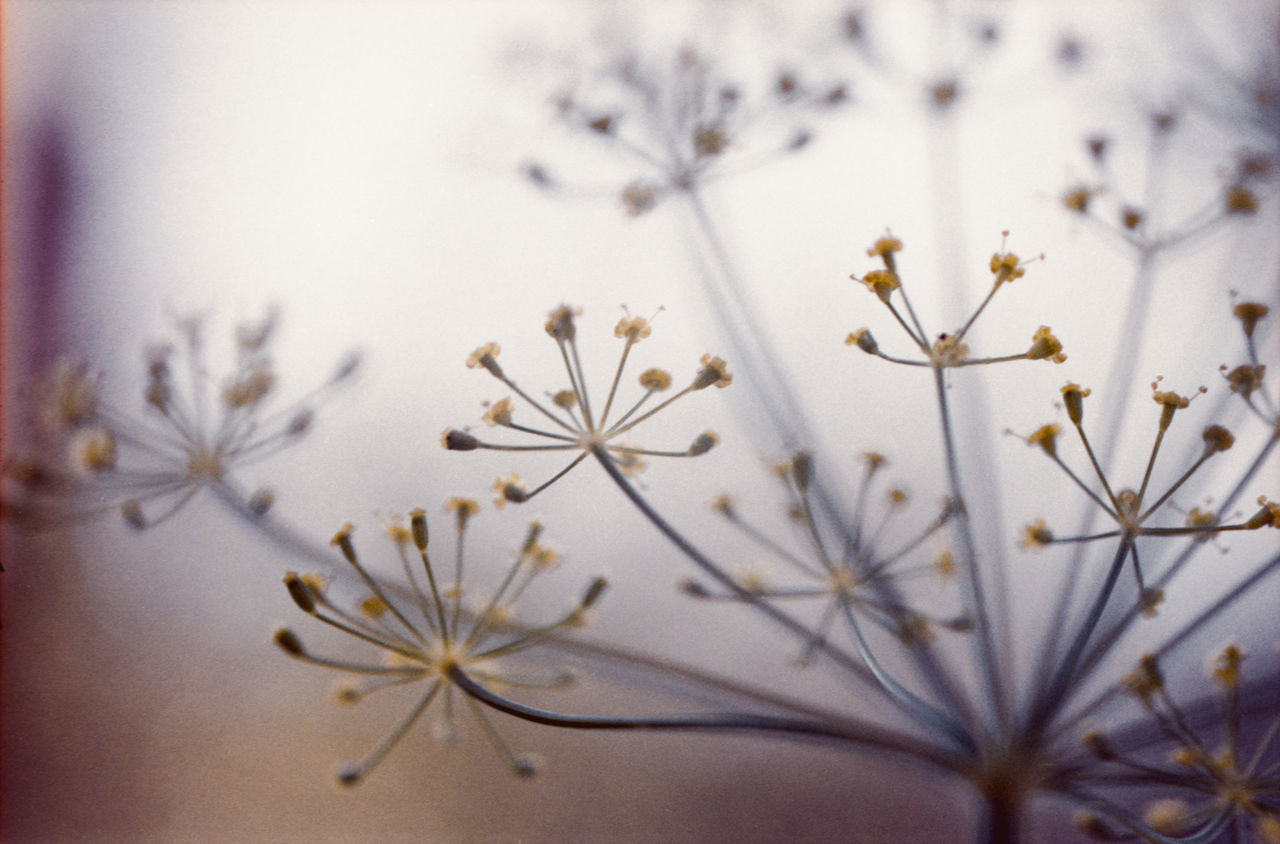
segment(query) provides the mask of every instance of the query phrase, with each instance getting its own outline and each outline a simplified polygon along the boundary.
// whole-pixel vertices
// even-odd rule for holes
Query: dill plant
[[[965,110],[999,66],[1001,31],[997,18],[946,11],[939,20],[946,45],[923,70],[900,65],[873,9],[832,15],[821,73],[797,63],[765,69],[763,91],[721,73],[712,50],[679,45],[667,55],[621,55],[552,99],[555,121],[638,171],[607,190],[618,213],[632,219],[683,213],[694,265],[729,351],[704,355],[682,387],[661,367],[624,376],[638,346],[663,324],[625,311],[612,332],[623,347],[601,392],[580,359],[579,334],[612,321],[559,304],[543,325],[561,381],[535,391],[488,341],[465,360],[511,395],[487,401],[478,427],[450,419],[439,444],[460,462],[486,451],[511,463],[491,487],[502,515],[554,499],[572,469],[594,463],[598,476],[573,482],[611,487],[693,571],[669,597],[695,614],[717,604],[751,615],[795,650],[795,671],[830,672],[841,696],[806,699],[802,683],[762,692],[753,677],[734,678],[583,638],[587,614],[615,612],[597,575],[551,621],[528,620],[513,607],[547,571],[564,566],[533,520],[508,567],[477,570],[465,549],[480,505],[458,496],[444,506],[456,529],[443,554],[421,507],[386,528],[401,569],[393,576],[364,562],[347,524],[324,549],[276,517],[268,491],[245,495],[231,477],[241,464],[274,455],[310,429],[314,407],[355,371],[347,362],[314,393],[276,414],[262,408],[276,381],[265,351],[274,318],[239,331],[237,366],[216,391],[202,363],[198,325],[183,325],[189,396],[175,388],[167,349],[147,354],[146,425],[98,401],[96,377],[76,363],[55,368],[35,405],[58,435],[41,446],[71,469],[34,457],[8,461],[5,514],[43,529],[114,510],[139,531],[176,519],[199,490],[210,489],[262,538],[292,556],[280,589],[303,615],[379,658],[329,656],[300,618],[276,630],[271,641],[290,659],[364,679],[337,688],[336,701],[354,705],[386,689],[416,689],[413,705],[358,761],[338,765],[338,785],[363,788],[429,712],[439,739],[455,740],[462,707],[504,767],[525,779],[540,767],[508,743],[502,724],[517,719],[557,730],[694,733],[813,743],[859,760],[903,759],[966,790],[978,819],[962,837],[984,840],[1280,841],[1280,671],[1276,659],[1276,453],[1280,408],[1266,369],[1274,366],[1275,279],[1240,293],[1216,277],[1218,307],[1237,321],[1232,336],[1200,338],[1201,352],[1226,358],[1204,387],[1171,369],[1147,374],[1147,348],[1191,335],[1199,313],[1176,325],[1146,316],[1182,258],[1274,212],[1278,141],[1265,117],[1263,149],[1231,150],[1212,189],[1166,186],[1186,109],[1156,109],[1148,116],[1145,188],[1131,196],[1116,173],[1112,138],[1084,137],[1087,175],[1069,181],[1054,200],[1082,243],[1107,242],[1125,302],[1106,383],[1077,384],[1072,333],[1056,334],[1055,256],[1023,260],[1008,243],[1035,243],[1034,230],[1004,231],[989,259],[967,262],[957,217],[966,209],[957,141]],[[921,123],[935,218],[857,233],[845,276],[848,330],[804,337],[866,367],[888,367],[930,393],[927,412],[876,405],[853,385],[835,384],[851,413],[901,414],[898,442],[861,442],[856,424],[822,432],[751,289],[754,276],[714,195],[720,181],[803,160],[827,123],[858,119],[858,85],[826,74],[843,63],[850,77],[894,92]],[[678,400],[682,407],[731,386],[758,409],[760,449],[774,454],[789,534],[772,530],[760,504],[726,492],[706,509],[769,560],[753,570],[664,511],[663,481],[643,474],[647,458],[698,458],[725,445],[710,429],[667,445],[629,442]],[[573,671],[544,665],[576,655],[674,681],[718,700],[690,711],[593,712],[575,707]],[[1034,399],[1058,419],[998,437],[984,377],[1008,390],[1028,367],[1051,369],[1062,384]],[[1006,448],[1057,508],[1046,514],[1026,513],[988,474]],[[929,436],[937,447],[932,474],[911,479],[939,501],[924,508],[890,475],[896,457]],[[526,180],[561,199],[591,193],[540,160],[523,165]],[[929,239],[949,268],[945,295],[931,290],[911,250]],[[530,488],[520,477],[530,452],[565,452],[570,462]],[[998,313],[1015,294],[1045,312],[1009,331]],[[1227,569],[1200,597],[1182,586],[1196,567]],[[1072,39],[1058,45],[1058,60],[1078,70],[1082,46]],[[1029,611],[1012,592],[1031,581],[1044,594]],[[551,709],[521,699],[536,689],[562,691]],[[1232,631],[1233,614],[1262,595],[1262,608]],[[1021,530],[1003,530],[1004,510],[1029,519]],[[527,734],[545,740],[555,777],[552,729]],[[1135,463],[1130,428],[1148,433]],[[1197,652],[1209,658],[1207,671],[1185,671]],[[1224,632],[1243,641],[1206,646]],[[1269,105],[1255,95],[1250,116]]]

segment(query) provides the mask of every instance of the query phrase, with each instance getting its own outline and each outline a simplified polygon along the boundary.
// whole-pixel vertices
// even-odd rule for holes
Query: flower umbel
[[[1084,411],[1083,400],[1091,391],[1070,382],[1061,390],[1069,419],[1076,430],[1103,491],[1100,496],[1063,461],[1057,450],[1057,438],[1061,429],[1056,423],[1044,425],[1025,439],[1029,445],[1038,447],[1069,476],[1074,483],[1116,523],[1116,529],[1087,535],[1056,537],[1041,520],[1027,530],[1023,546],[1040,547],[1053,543],[1082,543],[1111,538],[1122,539],[1122,552],[1117,558],[1117,566],[1128,555],[1139,586],[1139,602],[1149,616],[1164,597],[1160,590],[1146,587],[1135,541],[1138,537],[1190,536],[1200,541],[1207,541],[1223,531],[1254,530],[1270,522],[1266,507],[1250,520],[1228,525],[1219,524],[1219,515],[1202,513],[1197,509],[1179,526],[1151,526],[1149,521],[1209,458],[1231,449],[1236,439],[1224,426],[1208,425],[1201,431],[1204,447],[1197,460],[1152,503],[1148,497],[1150,481],[1165,434],[1177,412],[1187,408],[1194,396],[1204,392],[1204,387],[1190,397],[1159,389],[1159,379],[1151,384],[1153,399],[1162,408],[1157,431],[1141,484],[1137,490],[1125,488],[1115,490],[1100,465],[1083,425]]]
[[[62,460],[20,456],[6,465],[6,474],[22,490],[18,497],[6,500],[6,511],[22,522],[36,526],[51,525],[117,508],[131,527],[143,529],[168,520],[202,489],[212,488],[245,514],[260,518],[272,504],[273,494],[267,488],[245,496],[231,478],[235,469],[267,458],[298,441],[312,428],[315,409],[356,372],[360,358],[349,354],[323,384],[285,407],[271,408],[278,382],[269,352],[278,316],[272,309],[260,322],[241,325],[235,333],[235,366],[220,380],[210,376],[205,361],[202,320],[193,317],[178,321],[179,347],[167,344],[150,347],[145,354],[146,376],[142,414],[130,414],[101,398],[98,377],[82,364],[63,361],[52,370],[39,391],[41,420],[63,453]]]
[[[573,682],[567,671],[539,677],[513,673],[499,663],[543,642],[554,633],[583,624],[586,610],[597,601],[606,586],[602,577],[591,581],[580,600],[565,614],[549,624],[527,627],[515,623],[511,608],[537,576],[555,566],[558,557],[540,542],[542,525],[532,522],[512,565],[490,597],[467,609],[463,602],[473,597],[464,584],[464,541],[467,525],[478,507],[468,499],[451,499],[446,508],[456,516],[456,541],[451,580],[442,582],[428,552],[428,532],[425,512],[418,508],[410,514],[408,525],[397,524],[389,531],[401,561],[408,588],[394,588],[379,581],[359,561],[348,524],[332,539],[368,591],[351,612],[330,596],[327,583],[315,576],[286,572],[283,582],[297,606],[309,615],[379,649],[382,662],[352,662],[313,655],[290,628],[280,628],[273,641],[291,658],[367,678],[363,683],[340,686],[335,695],[337,702],[354,705],[377,691],[417,684],[422,689],[417,702],[389,734],[358,762],[341,762],[335,774],[340,785],[355,786],[368,776],[438,698],[442,700],[437,735],[450,739],[454,734],[455,694],[460,693],[494,750],[512,772],[524,777],[536,773],[536,764],[530,757],[514,754],[491,723],[482,706],[459,683],[464,681],[488,688],[508,686],[558,688]]]
[[[856,345],[865,352],[892,362],[921,367],[949,368],[1021,360],[1048,360],[1059,364],[1066,360],[1061,341],[1044,325],[1035,331],[1027,351],[1017,354],[977,359],[970,357],[969,346],[963,341],[970,329],[1001,287],[1025,275],[1025,267],[1033,261],[1043,259],[1042,255],[1027,262],[1003,248],[1008,235],[1007,230],[1003,235],[1001,250],[992,255],[989,264],[993,277],[993,285],[986,297],[962,327],[954,333],[942,333],[931,343],[908,298],[897,268],[895,254],[903,249],[902,241],[888,233],[867,249],[867,256],[881,258],[885,268],[871,270],[860,277],[851,274],[850,279],[861,282],[884,304],[924,356],[921,360],[902,359],[883,352],[867,328],[861,328],[846,337],[845,345]],[[895,293],[900,300],[906,316],[894,302]]]
[[[615,336],[625,342],[603,406],[594,405],[587,389],[576,340],[576,311],[565,304],[550,313],[545,329],[558,346],[570,387],[548,394],[549,402],[539,402],[510,379],[498,363],[499,346],[493,342],[477,348],[468,360],[468,367],[485,369],[551,423],[549,430],[514,422],[514,410],[510,397],[492,403],[484,416],[484,423],[537,437],[544,442],[530,446],[485,442],[467,432],[447,428],[441,440],[447,450],[580,451],[566,467],[530,491],[515,474],[500,479],[494,484],[498,504],[527,501],[558,480],[598,449],[626,473],[640,470],[643,457],[686,457],[703,455],[719,441],[710,430],[698,434],[684,450],[657,450],[624,444],[618,439],[686,395],[712,386],[723,388],[733,381],[724,361],[707,353],[687,386],[659,402],[656,397],[671,386],[671,375],[664,370],[650,368],[641,373],[638,380],[643,392],[623,413],[613,416],[622,377],[633,347],[650,335],[653,318],[635,317],[626,310],[614,329]]]
[[[878,452],[863,455],[865,466],[848,535],[832,534],[814,500],[812,457],[802,452],[774,468],[788,489],[788,514],[798,523],[806,539],[807,551],[796,552],[769,537],[741,515],[727,494],[716,500],[713,508],[764,550],[790,566],[808,583],[774,586],[754,575],[743,586],[750,597],[784,600],[818,598],[828,602],[801,657],[806,662],[814,656],[839,616],[859,636],[857,614],[893,634],[907,646],[929,640],[934,628],[968,630],[971,621],[962,613],[944,618],[911,608],[902,588],[915,578],[953,574],[951,552],[943,550],[932,559],[920,559],[919,547],[937,534],[956,512],[952,502],[944,501],[942,511],[896,548],[887,549],[886,531],[907,507],[908,495],[898,487],[887,491],[880,517],[872,519],[867,512],[875,479],[887,462]],[[686,582],[684,591],[696,597],[744,601],[744,595],[730,592],[721,594],[694,582]]]
[[[1154,832],[1166,836],[1192,836],[1199,831],[1221,829],[1233,824],[1239,835],[1235,840],[1244,840],[1247,828],[1258,842],[1280,842],[1280,786],[1274,752],[1280,733],[1280,715],[1272,704],[1257,736],[1242,732],[1245,716],[1241,693],[1241,665],[1246,653],[1235,644],[1226,646],[1214,659],[1210,674],[1221,695],[1216,708],[1220,719],[1219,735],[1210,740],[1205,728],[1211,700],[1198,700],[1193,707],[1180,706],[1169,691],[1155,655],[1146,656],[1124,684],[1149,715],[1156,732],[1153,739],[1132,728],[1111,738],[1094,731],[1085,736],[1085,745],[1105,765],[1089,776],[1090,783],[1109,790],[1136,782],[1159,784],[1158,798],[1147,806],[1142,818],[1130,817],[1112,804],[1108,813],[1114,821],[1146,838]],[[1153,752],[1173,749],[1162,757]]]

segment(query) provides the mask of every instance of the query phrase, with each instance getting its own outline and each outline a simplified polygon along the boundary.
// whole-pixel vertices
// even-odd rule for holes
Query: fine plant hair
[[[422,721],[444,742],[474,735],[516,780],[556,776],[555,730],[710,735],[710,741],[804,743],[858,760],[900,759],[963,788],[978,821],[951,840],[1280,841],[1280,532],[1280,397],[1275,388],[1279,270],[1273,242],[1280,167],[1273,66],[1239,78],[1247,121],[1241,136],[1215,146],[1210,179],[1181,178],[1196,120],[1228,123],[1229,104],[1197,97],[1144,110],[1136,126],[1081,135],[1058,192],[1041,199],[1073,233],[1073,248],[1103,255],[1118,302],[1114,336],[1072,337],[1068,305],[1092,279],[1064,279],[1032,228],[1011,223],[967,244],[959,122],[999,80],[1003,33],[1000,18],[939,11],[943,48],[921,69],[904,64],[876,28],[894,20],[874,6],[826,19],[816,61],[747,68],[694,41],[608,52],[549,90],[548,111],[567,157],[576,143],[610,158],[627,175],[603,189],[550,159],[527,157],[519,173],[546,203],[598,203],[634,224],[665,214],[679,219],[689,266],[720,340],[695,359],[663,361],[664,310],[695,310],[694,302],[630,303],[614,314],[582,309],[550,292],[545,314],[528,314],[528,334],[543,342],[544,363],[501,354],[506,338],[485,337],[460,360],[486,410],[475,419],[424,418],[422,440],[467,471],[483,456],[507,462],[497,479],[474,472],[487,501],[439,489],[381,532],[341,525],[326,548],[279,513],[276,490],[242,488],[242,466],[283,459],[357,374],[357,357],[340,358],[331,378],[286,403],[269,352],[278,312],[234,332],[234,366],[221,376],[204,363],[205,322],[178,320],[174,344],[147,348],[140,405],[107,400],[109,377],[74,359],[61,362],[31,390],[32,443],[5,463],[4,517],[29,532],[61,531],[95,518],[120,519],[140,533],[187,517],[191,499],[208,492],[260,540],[296,615],[267,635],[291,668],[329,670],[344,678],[332,697],[348,708],[403,692],[411,705],[359,759],[337,763],[334,782],[355,799]],[[835,362],[823,389],[845,390],[847,413],[888,415],[899,437],[865,442],[856,424],[814,413],[764,307],[739,220],[717,205],[719,184],[774,168],[806,166],[826,127],[859,120],[862,109],[894,109],[921,134],[933,214],[850,233],[842,274],[828,289],[849,324],[838,334],[805,336]],[[705,626],[738,612],[784,643],[796,657],[783,671],[828,674],[840,696],[806,696],[804,683],[777,687],[591,639],[590,617],[629,610],[606,577],[559,552],[586,508],[561,490],[570,485],[619,500],[687,571],[667,599]],[[705,693],[694,710],[593,711],[576,703],[572,654]],[[731,490],[711,498],[703,514],[674,513],[652,464],[697,461],[732,449],[739,478],[767,478],[783,507]],[[1066,36],[1043,47],[1042,75],[1066,92],[1088,71],[1087,44]],[[1215,337],[1197,330],[1211,318],[1191,307],[1147,318],[1183,284],[1180,261],[1216,290]],[[927,396],[927,409],[868,398],[856,379],[884,375]],[[1266,260],[1259,279],[1214,276],[1213,261],[1224,243]],[[1194,343],[1212,372],[1150,369],[1152,349]],[[574,585],[561,610],[522,610],[560,568]],[[728,421],[733,400],[757,412],[732,434],[683,423],[683,411]],[[1005,421],[995,394],[1022,386],[1041,422]],[[473,536],[518,537],[507,560],[476,559]],[[1107,376],[1072,366],[1086,343],[1109,349]],[[507,739],[513,720],[540,725],[536,755]],[[902,479],[894,462],[936,456],[928,472]],[[1000,465],[1017,466],[1036,492],[991,477]],[[595,336],[615,344],[617,359],[594,366]],[[1280,62],[1276,28],[1261,55]],[[861,103],[860,86],[892,96]],[[747,568],[736,546],[764,562]],[[610,568],[635,564],[622,549]]]

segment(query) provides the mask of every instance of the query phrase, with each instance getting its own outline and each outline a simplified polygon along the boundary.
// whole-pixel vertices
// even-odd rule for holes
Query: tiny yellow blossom
[[[1063,196],[1062,201],[1065,207],[1075,212],[1082,214],[1087,212],[1089,202],[1092,197],[1093,193],[1088,187],[1076,187],[1068,190]]]
[[[496,377],[502,378],[502,371],[495,358],[500,354],[500,348],[497,343],[490,342],[478,347],[468,358],[466,364],[468,368],[474,368],[483,367]]]
[[[257,366],[244,374],[225,388],[222,395],[224,403],[231,408],[247,408],[255,405],[268,395],[275,384],[275,376],[263,366]]]
[[[1229,186],[1226,193],[1225,205],[1227,214],[1243,214],[1250,215],[1256,213],[1260,204],[1256,195],[1242,184],[1237,183]]]
[[[1162,378],[1158,376],[1156,380],[1151,385],[1154,401],[1163,408],[1160,424],[1162,430],[1168,427],[1176,411],[1188,407],[1192,397],[1182,396],[1172,391],[1162,391],[1158,390],[1159,382]],[[1199,394],[1207,392],[1207,388],[1202,386],[1198,390]]]
[[[84,430],[77,434],[71,445],[72,454],[77,468],[89,473],[111,472],[116,468],[117,452],[115,438],[107,428],[95,427]]]
[[[1043,519],[1040,519],[1024,528],[1024,536],[1021,544],[1023,548],[1038,549],[1053,542],[1053,534],[1047,527]]]
[[[491,488],[497,493],[495,500],[496,505],[501,509],[507,502],[522,503],[528,499],[526,487],[517,475],[513,473],[503,477],[497,478]]]
[[[1195,535],[1195,541],[1203,543],[1212,539],[1217,533],[1209,529],[1218,526],[1219,520],[1215,514],[1194,507],[1188,512],[1185,522],[1186,526],[1206,531]]]
[[[1176,835],[1186,827],[1189,811],[1187,805],[1180,800],[1172,799],[1163,799],[1152,802],[1145,810],[1143,817],[1146,823],[1159,833],[1163,835]]]
[[[551,312],[545,325],[545,329],[549,335],[559,341],[572,341],[576,335],[576,330],[573,318],[581,313],[580,309],[575,309],[563,303]]]
[[[954,79],[946,79],[938,82],[931,86],[930,95],[934,106],[941,110],[947,108],[955,102],[959,93],[958,81]]]
[[[1226,451],[1231,448],[1235,440],[1229,430],[1222,426],[1216,425],[1209,425],[1203,430],[1202,437],[1205,443],[1205,455]]]
[[[899,277],[893,271],[887,270],[871,270],[860,279],[855,276],[850,276],[855,280],[860,281],[884,303],[889,303],[893,291],[900,287]]]
[[[1128,691],[1137,696],[1146,704],[1150,703],[1152,696],[1163,688],[1164,684],[1156,656],[1148,653],[1141,658],[1138,668],[1125,677],[1123,684]]]
[[[961,364],[969,358],[969,347],[958,340],[958,335],[941,334],[935,342],[931,351],[931,357],[936,363],[942,366],[955,366]]]
[[[956,569],[954,556],[951,551],[944,550],[939,553],[934,563],[934,567],[941,576],[948,578],[954,576]]]
[[[867,251],[868,257],[880,257],[888,271],[894,272],[896,268],[894,255],[903,249],[902,241],[888,233],[883,237],[879,238]]]
[[[1246,364],[1238,366],[1230,370],[1224,365],[1219,368],[1232,391],[1239,394],[1248,400],[1254,391],[1261,387],[1266,369],[1264,365],[1252,366]]]
[[[1042,426],[1026,438],[1026,442],[1030,445],[1038,445],[1051,457],[1056,456],[1056,439],[1061,430],[1060,426],[1054,423],[1050,423]]]
[[[87,367],[83,364],[64,359],[58,361],[40,386],[38,398],[42,421],[50,428],[85,424],[96,417],[98,403],[96,379],[89,375]]]
[[[694,135],[694,149],[699,157],[708,157],[720,155],[729,145],[728,137],[722,127],[717,124],[698,128]]]
[[[1246,338],[1251,338],[1258,321],[1268,314],[1269,310],[1267,305],[1254,302],[1245,302],[1236,305],[1233,309],[1233,316],[1241,320]]]
[[[446,512],[455,513],[459,532],[464,529],[467,521],[479,511],[479,504],[472,499],[461,497],[455,497],[447,500],[445,506]],[[518,478],[511,476],[517,483]]]
[[[1067,357],[1062,351],[1062,344],[1051,332],[1049,326],[1042,326],[1033,334],[1033,342],[1027,353],[1027,358],[1031,360],[1048,359],[1055,363],[1063,363]]]
[[[669,388],[671,384],[671,376],[667,371],[656,368],[650,368],[641,373],[639,377],[639,384],[648,390],[657,392],[665,390]]]
[[[696,390],[700,390],[710,386],[721,388],[727,387],[732,381],[732,376],[727,370],[727,364],[721,358],[706,354],[700,358],[701,368],[695,376],[692,388]]]
[[[628,216],[635,217],[641,216],[652,209],[658,201],[658,189],[650,183],[643,181],[634,181],[625,186],[620,197],[621,202]]]
[[[513,409],[511,399],[507,397],[497,401],[492,404],[482,418],[486,425],[493,426],[510,426],[512,422],[512,415]]]
[[[1261,496],[1257,499],[1261,509],[1245,523],[1245,529],[1253,530],[1268,526],[1280,529],[1280,502],[1269,501],[1265,496]]]
[[[1214,678],[1225,688],[1230,689],[1237,687],[1240,681],[1240,664],[1244,657],[1243,651],[1237,645],[1228,645],[1219,655],[1214,662],[1213,671]]]
[[[651,323],[654,317],[647,318],[636,316],[632,317],[624,306],[624,317],[620,319],[614,330],[615,336],[621,339],[625,339],[630,343],[636,343],[650,336],[651,332]]]
[[[1144,615],[1148,617],[1155,617],[1158,613],[1157,607],[1164,601],[1164,594],[1163,590],[1156,588],[1151,587],[1142,589],[1139,598],[1139,605]]]
[[[377,619],[385,615],[388,609],[388,603],[378,596],[367,596],[360,604],[360,610],[361,614],[370,619]]]
[[[854,332],[850,333],[845,340],[845,345],[856,345],[865,352],[869,354],[875,354],[878,350],[878,345],[869,328],[863,327]]]

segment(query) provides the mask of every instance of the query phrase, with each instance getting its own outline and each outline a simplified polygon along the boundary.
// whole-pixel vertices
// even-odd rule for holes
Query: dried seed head
[[[470,498],[455,497],[447,500],[445,506],[446,512],[455,514],[457,522],[457,530],[461,533],[465,528],[467,523],[479,510],[479,504]],[[518,479],[512,474],[511,478],[518,484]]]
[[[428,527],[424,510],[420,507],[415,507],[410,513],[410,523],[413,542],[419,551],[425,551],[428,544]]]
[[[1036,445],[1042,448],[1046,454],[1052,457],[1056,456],[1056,439],[1061,430],[1060,426],[1054,423],[1043,425],[1026,439],[1028,445]]]
[[[1259,202],[1256,195],[1243,184],[1237,183],[1227,187],[1225,199],[1225,211],[1229,214],[1251,215],[1256,213],[1259,207]]]
[[[1254,391],[1261,387],[1265,375],[1266,367],[1262,365],[1257,366],[1243,365],[1238,366],[1228,371],[1224,364],[1219,368],[1232,391],[1239,394],[1248,400]]]
[[[1022,542],[1022,547],[1030,549],[1037,549],[1053,542],[1053,533],[1047,528],[1043,518],[1024,528],[1024,536]]]
[[[510,397],[506,397],[493,403],[482,417],[485,424],[489,426],[510,426],[512,422],[512,415],[513,409]]]
[[[1033,342],[1027,353],[1027,358],[1031,360],[1048,359],[1055,363],[1062,363],[1068,358],[1062,351],[1062,344],[1051,332],[1049,326],[1042,326],[1033,334]]]
[[[1241,648],[1233,644],[1227,646],[1214,661],[1213,670],[1213,676],[1221,686],[1229,690],[1237,688],[1240,682],[1240,665],[1245,655]]]
[[[727,364],[721,358],[706,354],[701,357],[701,367],[695,376],[691,389],[700,390],[712,386],[719,388],[727,387],[732,381],[732,376],[727,370]]]
[[[1268,500],[1264,495],[1257,499],[1261,509],[1245,523],[1244,527],[1251,530],[1269,526],[1280,529],[1280,503]]]
[[[1245,302],[1236,305],[1233,309],[1233,315],[1241,321],[1246,338],[1251,338],[1255,329],[1257,322],[1268,314],[1269,308],[1264,304],[1253,302]]]
[[[496,359],[500,352],[500,348],[497,343],[490,342],[478,347],[468,358],[466,364],[468,368],[474,368],[483,367],[496,377],[503,378],[503,372]]]
[[[1083,416],[1083,398],[1091,394],[1091,389],[1083,388],[1069,381],[1061,390],[1064,402],[1070,421],[1076,425],[1081,425]]]
[[[492,488],[498,494],[495,499],[497,506],[501,508],[507,503],[522,503],[528,500],[528,494],[525,486],[518,476],[513,473],[495,480]]]
[[[641,373],[639,377],[639,382],[645,389],[656,392],[663,391],[669,388],[671,384],[671,376],[667,371],[656,368],[650,368]]]
[[[892,296],[892,292],[900,287],[899,277],[892,270],[871,270],[860,279],[855,276],[850,277],[861,282],[883,302],[888,304]]]
[[[467,451],[474,450],[479,447],[479,441],[469,433],[452,428],[446,428],[442,435],[441,442],[443,447],[447,450]]]
[[[1205,456],[1230,449],[1234,443],[1234,437],[1226,427],[1215,425],[1211,425],[1204,428],[1202,435],[1205,445]]]
[[[659,188],[647,181],[634,181],[625,186],[620,196],[620,200],[628,216],[637,217],[651,210],[657,203],[659,196]]]
[[[545,326],[547,333],[559,342],[571,341],[575,339],[576,331],[574,321],[574,317],[580,314],[581,310],[576,310],[563,303],[551,312]]]
[[[1094,193],[1090,188],[1080,186],[1069,189],[1062,197],[1063,205],[1070,210],[1080,214],[1087,213],[1089,203]]]
[[[278,628],[273,635],[273,642],[287,654],[295,657],[305,655],[305,650],[300,640],[294,632],[287,628]]]
[[[690,446],[687,452],[688,456],[698,456],[704,454],[712,449],[718,442],[718,436],[713,432],[709,431],[705,431],[698,435]]]
[[[1149,704],[1153,695],[1163,689],[1164,681],[1158,665],[1157,657],[1153,654],[1147,654],[1142,657],[1138,667],[1125,678],[1123,682],[1124,687],[1131,693],[1139,697],[1145,704]]]
[[[869,328],[863,327],[854,332],[850,333],[845,340],[845,345],[857,345],[860,349],[869,354],[875,354],[878,350],[878,345]]]

